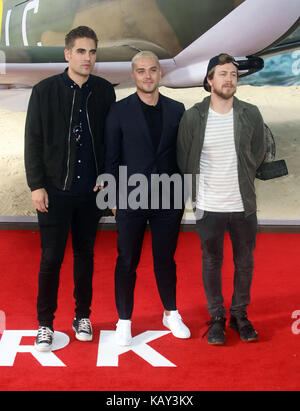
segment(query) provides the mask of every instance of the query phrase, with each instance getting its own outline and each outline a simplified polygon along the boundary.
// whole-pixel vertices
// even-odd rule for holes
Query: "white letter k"
[[[134,337],[133,340],[132,345],[128,347],[124,347],[118,346],[115,342],[115,331],[104,331],[106,330],[100,332],[100,336],[99,345],[97,365],[99,367],[109,366],[114,367],[118,367],[118,359],[120,355],[129,351],[133,351],[154,367],[176,367],[176,366],[148,345],[146,344],[152,341],[170,333],[170,331],[147,331]]]

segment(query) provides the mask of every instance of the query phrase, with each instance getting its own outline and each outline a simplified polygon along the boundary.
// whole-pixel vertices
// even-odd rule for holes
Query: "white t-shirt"
[[[197,199],[197,208],[208,211],[219,212],[239,212],[244,211],[244,208],[239,188],[238,173],[238,164],[234,138],[233,109],[228,114],[220,114],[214,111],[210,108],[209,110],[203,147],[200,160],[200,172],[199,187]]]

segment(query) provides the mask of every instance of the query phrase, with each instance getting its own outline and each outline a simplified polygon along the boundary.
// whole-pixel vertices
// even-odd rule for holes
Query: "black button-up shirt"
[[[73,106],[78,108],[74,110],[71,127],[71,139],[75,140],[77,149],[77,153],[73,179],[71,187],[69,191],[64,191],[51,187],[48,188],[49,191],[56,194],[73,195],[86,195],[92,192],[96,182],[96,169],[92,138],[90,131],[88,119],[87,106],[88,99],[91,92],[89,80],[83,84],[81,88],[67,75],[67,68],[62,75],[66,87],[73,89],[76,93],[75,99],[77,103]]]

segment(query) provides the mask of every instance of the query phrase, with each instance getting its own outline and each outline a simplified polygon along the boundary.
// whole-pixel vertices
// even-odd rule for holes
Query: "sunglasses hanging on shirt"
[[[75,139],[77,147],[80,148],[82,145],[82,138],[81,138],[83,130],[82,129],[82,123],[78,124],[80,125],[75,125],[73,128],[73,132]]]

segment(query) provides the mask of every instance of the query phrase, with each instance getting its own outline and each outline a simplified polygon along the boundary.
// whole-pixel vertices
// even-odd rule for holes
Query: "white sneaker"
[[[179,338],[186,339],[190,338],[191,334],[189,329],[188,328],[182,321],[182,319],[180,315],[177,310],[175,311],[170,311],[170,315],[168,317],[164,311],[163,320],[163,325],[170,330],[175,337]]]
[[[128,346],[132,344],[131,325],[131,320],[123,320],[119,319],[118,323],[116,325],[116,330],[115,335],[116,343],[121,346]]]
[[[50,352],[52,348],[53,343],[54,331],[48,327],[40,326],[38,330],[37,336],[34,345],[36,350],[40,352]]]

